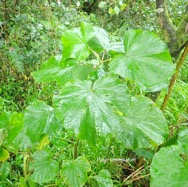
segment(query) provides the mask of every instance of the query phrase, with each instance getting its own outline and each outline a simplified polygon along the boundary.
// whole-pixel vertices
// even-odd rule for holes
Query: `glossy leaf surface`
[[[155,154],[150,168],[151,178],[151,187],[164,186],[175,187],[179,186],[184,187],[186,187],[188,183],[188,148],[187,143],[188,137],[187,128],[182,128],[184,129],[181,129],[178,135],[178,142],[177,144],[162,148]]]
[[[154,103],[150,100],[144,97],[136,97],[138,98],[133,97],[127,109],[124,109],[122,117],[122,125],[121,130],[118,135],[120,140],[126,145],[126,147],[133,149],[138,148],[147,148],[159,145],[167,138],[168,134],[168,128],[167,123],[162,113],[158,108],[154,106]]]
[[[24,129],[26,133],[32,142],[36,142],[39,141],[41,135],[44,134],[52,135],[58,133],[56,132],[60,129],[60,125],[56,118],[55,114],[54,113],[54,109],[42,101],[36,101],[26,108],[24,115]]]
[[[88,48],[87,42],[94,36],[94,32],[93,28],[90,24],[86,23],[82,23],[81,26],[81,27],[73,29],[73,30],[66,31],[62,36],[63,52],[63,56],[64,60],[70,58],[76,59],[79,60],[85,59],[89,56],[90,52]]]
[[[78,157],[76,160],[72,161],[65,161],[63,164],[62,171],[62,175],[63,175],[65,179],[67,184],[71,187],[82,187],[86,182],[88,178],[87,174],[91,169],[90,165],[86,158],[82,157]]]
[[[30,167],[31,170],[34,170],[33,174],[30,177],[30,179],[34,182],[40,183],[40,184],[51,181],[52,180],[55,178],[58,172],[59,166],[58,162],[54,160],[52,160],[49,152],[44,150],[40,150],[42,151],[35,152],[33,155],[34,160],[31,162]]]
[[[162,41],[154,34],[148,31],[132,30],[134,31],[129,31],[125,33],[124,40],[124,53],[121,53],[115,56],[110,64],[110,70],[114,72],[124,78],[128,78],[135,81],[143,90],[148,91],[156,91],[160,90],[168,85],[169,80],[174,72],[174,68],[170,54],[165,43]]]
[[[107,134],[111,132],[116,128],[120,127],[119,123],[118,110],[119,105],[122,105],[122,102],[126,103],[126,101],[129,101],[129,96],[127,88],[125,84],[116,78],[107,76],[94,82],[94,84],[90,81],[83,81],[85,82],[78,81],[66,85],[62,88],[62,92],[58,95],[54,97],[54,102],[56,106],[58,106],[57,112],[59,117],[63,123],[65,127],[73,129],[75,133],[79,135],[80,138],[87,139],[91,144],[95,144],[94,143],[95,132],[97,131],[103,134]]]
[[[94,65],[88,64],[87,63],[87,62],[84,64],[73,59],[69,59],[64,61],[60,59],[57,57],[52,56],[47,62],[43,63],[40,69],[32,73],[33,77],[35,78],[36,82],[45,82],[43,83],[53,82],[55,81],[61,85],[63,85],[69,81],[77,79],[83,80],[87,79],[89,74],[93,71],[94,71]]]

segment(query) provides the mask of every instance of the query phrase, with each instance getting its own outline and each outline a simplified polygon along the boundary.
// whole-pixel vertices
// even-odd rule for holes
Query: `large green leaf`
[[[86,58],[89,56],[90,52],[88,48],[87,42],[94,36],[94,32],[93,28],[90,24],[86,23],[81,23],[81,27],[66,31],[62,36],[63,50],[63,57],[64,59],[73,58],[79,60],[81,60]]]
[[[87,174],[91,169],[90,165],[86,158],[82,157],[78,157],[76,160],[72,161],[65,161],[63,164],[62,171],[62,175],[63,175],[65,179],[67,184],[71,187],[82,187],[86,182],[88,178]]]
[[[187,128],[182,128],[184,129],[181,129],[178,135],[178,143],[175,145],[171,145],[171,146],[160,149],[160,151],[155,154],[150,168],[151,178],[151,187],[165,186],[172,187],[179,187],[179,186],[183,187],[187,187],[188,181],[188,143],[187,145],[188,139],[188,133]]]
[[[113,182],[111,178],[111,175],[109,171],[105,169],[104,169],[100,171],[98,175],[93,177],[96,181],[97,180],[99,187],[113,187]]]
[[[110,70],[114,72],[124,78],[128,78],[135,81],[143,90],[150,91],[156,91],[160,90],[168,85],[168,82],[174,71],[174,66],[173,66],[171,57],[166,45],[162,40],[153,33],[146,31],[134,30],[136,31],[126,31],[124,38],[124,53],[121,53],[115,56],[110,64]]]
[[[33,155],[34,160],[31,162],[30,167],[31,170],[34,170],[33,174],[30,177],[31,180],[37,183],[41,183],[40,184],[48,182],[54,179],[58,173],[59,165],[57,161],[51,159],[51,156],[49,152],[44,150],[36,152]]]
[[[182,146],[178,145],[172,145],[172,146],[164,148],[163,148],[157,153],[155,155],[152,161],[151,168],[150,166],[151,178],[151,187],[165,186],[172,187],[187,187],[188,181],[188,162],[187,158],[188,158],[187,150],[185,150]]]
[[[24,115],[24,129],[27,135],[33,143],[39,141],[41,135],[44,134],[53,135],[57,133],[60,128],[60,125],[54,113],[54,109],[42,101],[36,101],[34,102],[26,108]]]
[[[167,138],[168,134],[168,128],[167,123],[161,111],[156,107],[152,101],[144,97],[136,97],[138,98],[133,97],[128,107],[122,109],[122,126],[119,132],[118,133],[119,140],[120,140],[127,146],[125,147],[133,149],[140,148],[147,148],[151,147],[156,146],[164,142],[165,138]]]
[[[56,106],[58,106],[57,112],[59,118],[63,123],[66,128],[70,128],[74,130],[77,135],[78,133],[80,138],[87,139],[90,143],[94,143],[95,132],[97,131],[103,134],[107,134],[114,131],[115,128],[120,128],[119,119],[119,113],[118,109],[120,105],[124,104],[129,100],[129,96],[128,91],[126,85],[122,81],[117,78],[109,76],[107,76],[92,83],[91,81],[83,81],[85,82],[78,81],[71,83],[67,84],[62,88],[62,92],[58,95],[54,97],[54,102]]]

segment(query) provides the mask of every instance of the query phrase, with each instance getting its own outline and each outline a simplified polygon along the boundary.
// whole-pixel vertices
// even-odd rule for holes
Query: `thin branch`
[[[181,66],[182,66],[188,52],[188,42],[187,42],[183,52],[180,58],[176,67],[176,71],[171,80],[169,85],[168,92],[165,97],[163,103],[161,107],[161,109],[163,112],[171,95],[172,89],[178,76],[179,72],[181,68]]]

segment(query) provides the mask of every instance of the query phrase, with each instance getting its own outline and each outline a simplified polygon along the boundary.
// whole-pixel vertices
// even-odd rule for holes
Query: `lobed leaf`
[[[172,64],[172,60],[169,52],[165,43],[159,38],[154,34],[148,31],[133,30],[135,31],[129,31],[125,33],[124,40],[124,54],[120,53],[114,57],[110,64],[110,70],[124,78],[127,78],[135,81],[143,90],[153,92],[161,90],[163,88],[167,87],[169,81],[174,71],[174,65]]]
[[[86,182],[88,178],[87,174],[91,169],[91,167],[89,163],[85,157],[78,157],[76,160],[72,161],[66,161],[63,163],[62,170],[62,174],[65,179],[67,184],[71,187],[83,187]]]
[[[50,153],[48,151],[42,150],[34,153],[33,156],[34,160],[31,163],[29,168],[34,171],[29,177],[32,181],[40,184],[48,182],[54,179],[58,173],[59,165],[57,161],[51,159]]]

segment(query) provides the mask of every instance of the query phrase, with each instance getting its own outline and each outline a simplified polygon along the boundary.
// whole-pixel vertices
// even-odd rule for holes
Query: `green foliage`
[[[87,174],[91,169],[90,165],[86,158],[82,157],[78,157],[76,160],[72,161],[67,161],[63,163],[62,172],[62,174],[65,178],[67,184],[71,187],[79,186],[80,187],[84,186],[87,180]]]
[[[187,161],[188,152],[187,145],[188,139],[187,132],[188,134],[187,128],[185,128],[180,131],[177,145],[172,145],[168,147],[163,148],[157,153],[155,155],[152,161],[151,168],[151,185],[152,187],[164,185],[167,186],[183,186],[181,187],[187,186],[188,180],[188,159]]]
[[[30,180],[36,182],[40,184],[48,182],[54,179],[58,173],[59,167],[59,165],[57,161],[51,159],[50,153],[48,151],[42,150],[41,151],[35,152],[33,155],[34,160],[31,162],[30,167],[31,171],[33,169],[34,171],[32,175],[30,176]]]
[[[172,76],[173,72],[173,67],[171,58],[166,46],[166,44],[161,41],[157,36],[150,32],[146,31],[145,32],[141,31],[129,31],[125,33],[124,40],[124,49],[125,53],[123,55],[122,53],[114,57],[110,65],[110,69],[117,74],[124,78],[128,78],[137,82],[141,89],[152,92],[160,90],[165,87],[166,87],[168,83],[168,79]],[[143,43],[145,43],[145,47],[143,47]]]
[[[166,120],[159,107],[165,92],[163,91],[156,104],[148,98],[144,96],[144,92],[156,92],[166,88],[174,71],[174,67],[166,45],[158,36],[148,31],[136,30],[125,31],[129,27],[123,22],[123,38],[112,36],[106,30],[83,21],[78,27],[78,21],[100,18],[100,14],[96,17],[91,14],[87,16],[77,10],[83,8],[86,2],[95,7],[97,1],[81,1],[76,10],[73,5],[76,1],[63,2],[47,2],[37,3],[32,5],[45,10],[40,12],[37,19],[32,18],[38,12],[31,5],[19,12],[26,2],[20,2],[14,8],[16,14],[1,18],[8,23],[3,31],[5,34],[0,45],[7,52],[2,56],[6,59],[3,63],[1,78],[3,82],[0,92],[4,94],[0,98],[0,160],[1,164],[0,171],[0,186],[7,186],[89,186],[107,187],[127,185],[140,186],[146,182],[143,178],[148,175],[148,166],[152,158],[151,173],[151,186],[163,185],[173,181],[172,186],[181,185],[186,186],[186,175],[181,174],[187,171],[187,149],[186,145],[188,141],[186,128],[181,129],[178,135],[168,130],[167,122],[176,122],[177,127],[187,124],[187,84],[179,81],[176,86],[173,95],[165,112]],[[101,1],[96,5],[103,13],[108,10],[109,14],[102,15],[100,23],[108,23],[108,16],[115,24],[117,16],[120,21],[123,14],[127,15],[140,14],[145,15],[145,21],[152,12],[145,4],[153,4],[149,1],[111,1],[107,2]],[[20,103],[18,110],[25,110],[21,112],[6,112],[7,104],[17,91],[18,96],[14,98],[14,102]],[[32,73],[37,85],[30,76],[30,71],[39,60],[45,62]],[[22,90],[17,90],[25,81],[29,84]],[[142,23],[151,30],[152,17],[150,24]],[[104,25],[109,30],[113,30],[109,23]],[[135,183],[138,177],[144,183],[140,184]],[[130,26],[130,28],[138,28],[140,24]],[[29,96],[26,104],[21,100]],[[6,61],[10,65],[10,69],[6,69]],[[160,145],[164,147],[155,154]],[[20,72],[15,75],[15,68]],[[61,43],[58,39],[62,33]],[[60,56],[61,47],[60,42],[63,46]],[[30,64],[28,71],[26,64]],[[16,21],[20,24],[11,24]],[[140,4],[140,8],[134,4]],[[135,157],[133,161],[129,157]],[[169,159],[171,152],[173,156]],[[173,108],[177,112],[172,112]],[[11,6],[15,5],[11,2]]]
[[[26,108],[24,115],[24,130],[28,136],[29,138],[33,143],[38,142],[42,134],[52,135],[57,133],[60,128],[60,126],[56,118],[54,113],[54,109],[46,104],[45,102],[41,101],[36,101]]]

